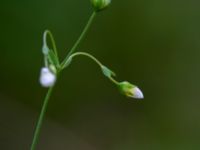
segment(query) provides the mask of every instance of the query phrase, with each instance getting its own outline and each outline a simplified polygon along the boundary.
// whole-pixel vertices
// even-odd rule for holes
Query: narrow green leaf
[[[53,66],[59,67],[59,62],[57,57],[51,49],[48,54],[48,58],[51,64],[55,65]]]

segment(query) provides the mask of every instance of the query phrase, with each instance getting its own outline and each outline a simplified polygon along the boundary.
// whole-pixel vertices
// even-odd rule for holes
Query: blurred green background
[[[106,65],[117,73],[117,79],[121,81],[127,80],[139,86],[144,91],[145,99],[141,100],[128,99],[119,93],[117,88],[103,76],[96,64],[84,57],[76,58],[70,67],[65,70],[57,85],[50,101],[46,117],[43,126],[38,150],[200,150],[200,144],[200,61],[200,1],[190,0],[113,0],[109,9],[98,14],[84,41],[80,44],[79,51],[85,51],[94,55]],[[11,0],[1,0],[0,7],[0,116],[0,150],[25,150],[29,149],[35,125],[46,91],[40,85],[38,81],[39,73],[43,63],[43,57],[41,52],[43,31],[48,28],[52,31],[56,40],[61,59],[65,56],[79,35],[92,12],[89,0],[21,0],[17,1]]]

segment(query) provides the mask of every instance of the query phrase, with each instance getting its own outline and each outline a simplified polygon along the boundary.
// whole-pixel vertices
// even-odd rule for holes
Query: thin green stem
[[[39,137],[40,132],[42,124],[42,122],[43,122],[47,107],[49,100],[53,90],[53,87],[49,88],[49,89],[44,100],[44,101],[40,114],[38,121],[36,125],[36,126],[33,139],[32,142],[31,149],[29,150],[35,150]]]
[[[71,61],[73,58],[73,57],[78,56],[82,56],[80,55],[85,56],[86,56],[93,60],[95,62],[99,65],[101,69],[104,67],[105,67],[100,61],[90,54],[85,52],[77,52],[73,54],[67,59],[69,60],[64,64],[62,64],[64,65],[60,67],[63,69],[64,69],[66,64],[68,64],[68,61]],[[115,78],[110,77],[109,78],[114,84],[119,85],[119,82],[114,79]]]
[[[77,52],[75,53],[70,56],[68,60],[72,60],[73,57],[78,56],[82,56],[80,55],[85,56],[86,56],[93,60],[94,61],[101,67],[103,66],[103,64],[93,56],[91,54],[84,52]],[[66,63],[68,63],[67,61]]]
[[[96,15],[96,14],[95,10],[90,17],[87,23],[78,39],[73,46],[64,60],[61,64],[61,66],[66,63],[68,59],[71,55],[77,48],[80,43],[86,34],[88,30],[92,23],[92,22],[94,19]]]
[[[50,32],[52,31],[46,30],[45,31],[43,35],[43,41],[46,45],[47,43],[46,44],[47,39],[47,35],[49,35],[53,48],[53,50],[55,54],[55,55],[58,59],[59,60],[57,49],[55,41],[52,33]]]
[[[47,55],[44,55],[44,61],[45,67],[48,67],[48,60]]]
[[[109,78],[114,84],[119,85],[119,82],[114,79],[115,78],[110,77]]]

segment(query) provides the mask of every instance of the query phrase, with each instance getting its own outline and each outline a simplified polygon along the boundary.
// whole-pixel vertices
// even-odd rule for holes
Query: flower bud
[[[104,9],[104,8],[108,7],[111,2],[111,0],[91,0],[91,2],[95,10],[95,11],[99,11]]]
[[[128,97],[139,99],[143,99],[144,97],[142,92],[137,86],[133,85],[130,83],[126,81],[119,83],[119,87],[121,92],[122,92],[122,94],[126,95]]]
[[[51,87],[54,85],[54,84],[56,80],[56,75],[49,70],[49,68],[45,67],[44,66],[41,70],[40,79],[40,84],[44,87],[48,87],[46,88]]]

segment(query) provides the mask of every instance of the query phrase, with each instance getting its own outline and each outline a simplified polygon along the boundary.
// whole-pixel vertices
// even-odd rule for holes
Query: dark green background
[[[200,2],[195,0],[113,0],[112,5],[105,11],[98,14],[84,41],[80,44],[79,51],[87,51],[94,55],[102,62],[117,73],[117,77],[119,81],[127,80],[139,86],[144,91],[145,99],[141,100],[128,99],[119,93],[116,87],[104,77],[98,67],[89,59],[82,57],[77,58],[70,67],[65,70],[60,79],[51,98],[42,131],[38,149],[43,150],[200,150],[200,144],[200,28]],[[41,52],[43,31],[48,28],[52,31],[56,40],[61,59],[65,56],[79,35],[92,12],[89,0],[21,0],[17,1],[11,0],[1,0],[0,5],[0,131],[0,150],[25,150],[29,149],[35,125],[46,91],[40,85],[38,81],[39,73],[43,63],[43,57]]]

